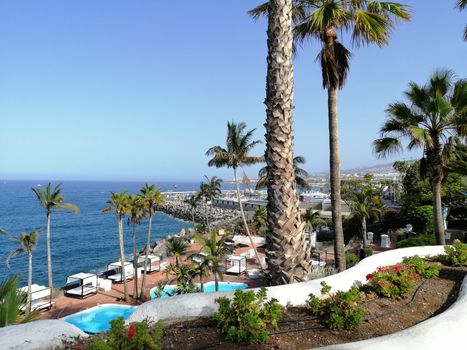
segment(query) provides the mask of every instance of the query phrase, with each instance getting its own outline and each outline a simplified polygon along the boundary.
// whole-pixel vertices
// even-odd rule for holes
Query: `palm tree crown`
[[[249,156],[249,152],[258,144],[262,142],[258,140],[252,141],[253,135],[255,128],[245,133],[246,124],[243,122],[238,123],[232,122],[227,122],[227,129],[226,148],[219,146],[211,147],[206,153],[207,157],[213,155],[213,158],[208,163],[209,166],[214,166],[218,168],[225,167],[236,169],[243,165],[252,165],[263,161],[263,157]]]
[[[69,203],[64,203],[64,199],[61,193],[61,184],[56,185],[52,191],[51,189],[51,185],[49,182],[47,186],[44,191],[39,187],[31,189],[36,195],[38,199],[41,204],[49,213],[53,210],[66,210],[79,215],[80,210],[76,205]]]
[[[30,233],[22,232],[19,238],[12,237],[9,239],[19,244],[19,248],[16,249],[8,254],[6,261],[7,268],[10,268],[10,259],[21,253],[25,253],[29,255],[36,249],[37,245],[37,240],[39,235],[39,231],[33,231]]]
[[[109,206],[101,210],[104,214],[112,211],[116,214],[118,218],[122,218],[130,212],[130,198],[126,191],[118,193],[111,192],[111,198],[105,203]]]

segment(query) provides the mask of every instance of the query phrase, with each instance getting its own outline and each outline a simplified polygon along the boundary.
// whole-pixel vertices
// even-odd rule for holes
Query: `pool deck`
[[[100,291],[96,294],[83,299],[62,296],[53,299],[54,305],[51,310],[42,312],[41,319],[54,319],[61,318],[80,311],[102,304],[138,305],[138,303],[127,303],[122,300],[123,294],[123,283],[113,283],[111,290],[106,292]],[[228,274],[224,274],[223,282],[240,282],[248,284],[249,288],[264,285],[260,279],[251,279],[244,275],[239,276]],[[149,292],[159,282],[168,280],[166,276],[163,272],[154,272],[146,276],[146,295],[149,300]],[[186,262],[189,255],[199,252],[200,246],[196,243],[190,245],[188,251],[181,257],[180,262]],[[255,258],[247,259],[247,270],[260,268],[255,262]],[[249,247],[237,248],[233,254],[237,255],[248,251]],[[128,280],[128,293],[132,296],[133,290],[134,280]],[[175,259],[171,257],[160,262],[175,263]],[[212,275],[203,279],[203,282],[215,281]],[[264,249],[258,249],[258,253],[260,258],[265,256]],[[142,276],[137,281],[141,288]],[[199,278],[195,278],[194,283],[199,282]],[[169,283],[171,280],[172,276],[169,276]]]

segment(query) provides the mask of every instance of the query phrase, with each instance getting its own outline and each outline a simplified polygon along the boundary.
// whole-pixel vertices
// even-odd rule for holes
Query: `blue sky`
[[[188,181],[201,179],[203,174],[231,177],[230,170],[209,169],[204,153],[212,145],[224,143],[227,120],[245,121],[249,128],[257,128],[256,137],[263,140],[265,115],[266,21],[253,22],[245,12],[260,1],[243,0],[227,1],[206,0],[202,1],[102,0],[59,1],[7,0],[0,3],[0,178]],[[422,83],[435,68],[443,67],[453,69],[459,77],[466,77],[467,44],[461,40],[467,14],[454,9],[454,1],[404,1],[412,7],[413,21],[398,26],[386,48],[368,47],[352,49],[351,71],[345,88],[338,96],[343,169],[388,162],[395,159],[380,161],[372,155],[371,145],[385,116],[384,110],[390,102],[400,99],[410,80]],[[301,51],[295,61],[295,88],[294,133],[295,153],[307,157],[306,169],[312,172],[325,171],[328,167],[327,108],[326,92],[321,88],[320,71],[315,59],[320,46],[313,42]],[[251,168],[248,174],[253,178],[258,168]],[[263,152],[264,146],[257,149],[257,155]],[[405,153],[401,158],[417,156]]]

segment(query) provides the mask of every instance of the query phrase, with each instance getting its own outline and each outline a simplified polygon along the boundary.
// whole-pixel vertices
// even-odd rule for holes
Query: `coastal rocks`
[[[184,202],[185,198],[184,196],[178,196],[174,197],[170,197],[166,198],[166,203],[158,208],[158,210],[165,213],[180,219],[188,221],[193,221],[196,223],[205,223],[207,218],[211,227],[219,227],[240,219],[240,212],[236,210],[215,207],[202,203],[195,208],[193,208],[188,204]]]
[[[32,322],[0,328],[0,348],[3,349],[41,350],[58,349],[64,348],[67,343],[75,342],[77,338],[84,338],[89,336],[76,327],[62,320],[40,320]]]

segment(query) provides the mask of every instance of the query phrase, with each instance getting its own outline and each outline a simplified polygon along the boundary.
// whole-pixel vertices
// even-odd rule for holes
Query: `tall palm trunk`
[[[367,248],[368,243],[367,242],[367,232],[366,217],[363,216],[362,219],[362,227],[363,243],[363,247],[366,248]]]
[[[334,229],[334,244],[335,266],[340,272],[346,269],[344,245],[344,238],[342,222],[341,205],[340,163],[340,154],[339,145],[338,124],[337,101],[337,89],[328,88],[328,102],[329,136],[330,158],[330,178],[331,196],[332,218]],[[327,41],[326,45],[329,45]]]
[[[120,253],[121,270],[124,288],[124,297],[125,301],[129,301],[128,294],[128,289],[126,276],[125,263],[124,247],[123,232],[123,220],[121,215],[118,215],[118,234]]]
[[[134,272],[133,287],[133,296],[134,298],[138,298],[138,290],[137,273],[138,257],[137,253],[136,240],[136,224],[134,221],[132,225],[133,233],[133,238],[132,236],[133,244],[133,268]]]
[[[237,179],[236,167],[235,169],[234,167],[234,182],[235,180],[237,198],[243,222],[248,236],[250,241],[251,246],[254,250],[255,256],[261,269],[264,270],[265,268],[262,263],[259,257],[258,253],[251,236],[249,228],[247,222],[240,196],[240,190],[239,183]]]
[[[204,286],[202,272],[201,272],[199,277],[200,283],[200,288],[202,294],[204,291]]]
[[[47,220],[46,237],[47,253],[48,273],[48,287],[52,289],[53,289],[53,278],[52,267],[51,246],[51,236],[50,232],[51,220],[51,213],[49,209],[47,212]]]
[[[149,254],[151,238],[152,216],[153,218],[152,212],[149,216],[148,224],[147,239],[145,253],[144,267],[143,274],[141,290],[140,298],[143,300],[145,299],[146,277],[148,265],[147,264]]]
[[[31,312],[32,304],[32,255],[29,251],[28,256],[28,289],[27,293],[28,303],[27,313],[29,313]]]
[[[275,284],[282,284],[309,279],[312,270],[311,265],[311,250],[301,222],[296,189],[292,149],[293,138],[292,133],[292,103],[293,95],[292,38],[291,21],[292,0],[270,0],[268,14],[268,45],[266,97],[265,101],[267,117],[266,124],[266,149],[265,158],[267,165],[268,179],[267,183],[268,195],[268,202],[267,207],[269,232],[267,238],[268,246],[267,255],[270,283]]]
[[[434,228],[436,239],[437,245],[445,245],[446,243],[444,231],[444,226],[442,214],[441,190],[441,180],[436,180],[436,179],[432,181],[433,197],[433,206],[434,224]]]
[[[427,165],[427,169],[431,176],[432,189],[433,193],[433,206],[434,228],[437,245],[446,245],[444,230],[444,225],[442,215],[441,186],[444,174],[443,173],[443,165],[441,157],[442,149],[439,139],[439,135],[431,135],[434,141],[432,147],[426,150]]]
[[[218,277],[217,273],[214,273],[215,287],[215,289],[216,293],[219,289],[219,284]]]

